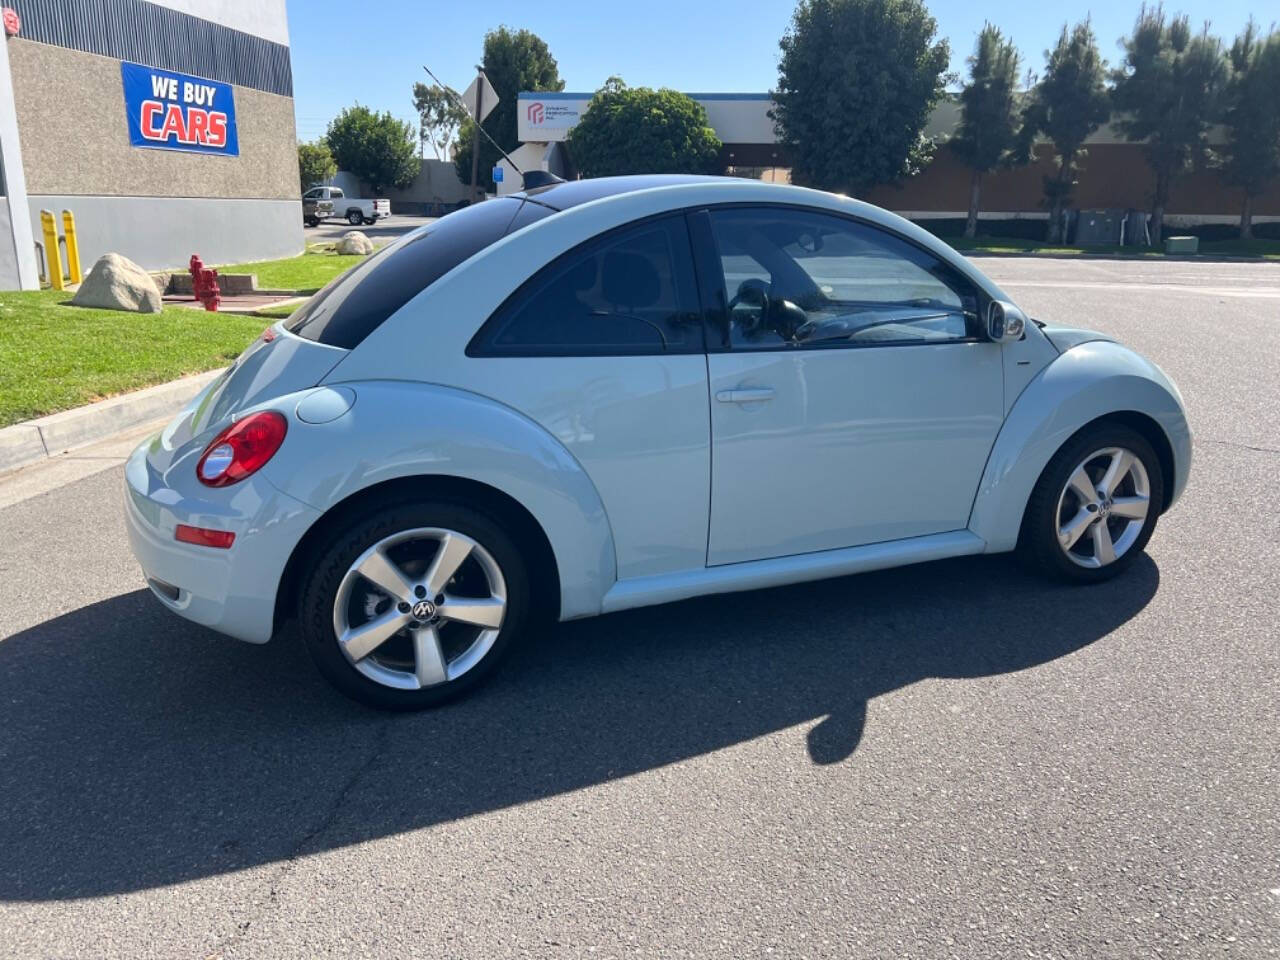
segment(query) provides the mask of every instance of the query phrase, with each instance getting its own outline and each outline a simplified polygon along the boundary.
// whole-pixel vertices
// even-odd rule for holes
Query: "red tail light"
[[[202,455],[196,467],[198,479],[207,486],[222,487],[236,483],[251,475],[267,463],[280,447],[285,437],[288,423],[282,414],[272,411],[264,411],[249,416],[233,424],[224,430],[211,442]]]
[[[223,549],[228,549],[233,545],[235,538],[234,532],[209,529],[182,524],[177,524],[175,530],[175,539],[181,542]]]

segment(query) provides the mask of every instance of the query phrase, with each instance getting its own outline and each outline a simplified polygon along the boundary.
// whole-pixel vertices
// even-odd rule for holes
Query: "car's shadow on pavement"
[[[1160,582],[1156,565],[1144,555],[1118,580],[1092,588],[1060,587],[1035,578],[1004,558],[956,560],[792,587],[711,598],[566,624],[518,649],[493,681],[463,702],[424,714],[387,716],[348,702],[325,686],[291,631],[262,648],[225,640],[174,617],[142,590],[80,609],[0,641],[0,900],[40,900],[99,896],[185,881],[391,835],[569,791],[669,764],[816,719],[806,745],[811,762],[828,765],[850,758],[860,742],[870,699],[921,679],[982,677],[1035,667],[1078,650],[1116,629],[1146,606]]]

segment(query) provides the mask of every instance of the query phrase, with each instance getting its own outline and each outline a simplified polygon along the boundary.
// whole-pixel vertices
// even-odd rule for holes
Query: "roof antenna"
[[[446,85],[441,82],[429,68],[423,65],[424,69],[432,79],[452,102],[471,117],[471,112],[461,100],[459,96]],[[481,123],[473,119],[478,130],[512,167],[523,179],[525,175],[506,152],[502,149],[484,129]]]

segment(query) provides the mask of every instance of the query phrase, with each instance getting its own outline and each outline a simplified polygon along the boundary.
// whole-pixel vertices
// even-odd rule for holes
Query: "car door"
[[[714,314],[708,356],[712,435],[712,487],[707,564],[714,565],[799,554],[964,529],[987,456],[1004,417],[1001,347],[980,338],[981,294],[970,281],[924,249],[886,230],[855,220],[806,208],[754,206],[711,209],[691,216],[706,297],[723,305]]]
[[[582,466],[600,494],[613,535],[618,578],[625,579],[702,568],[705,563],[710,465],[710,433],[703,325],[685,216],[677,214],[628,224],[598,236],[558,258],[537,272],[488,319],[467,348],[466,387],[520,410],[555,436]]]

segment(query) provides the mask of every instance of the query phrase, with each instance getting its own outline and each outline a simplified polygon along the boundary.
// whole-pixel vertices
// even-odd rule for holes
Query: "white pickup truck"
[[[353,225],[373,224],[376,220],[390,216],[390,202],[386,199],[364,199],[346,196],[340,187],[321,186],[312,188],[303,194],[303,200],[332,201],[332,216],[345,219]]]

